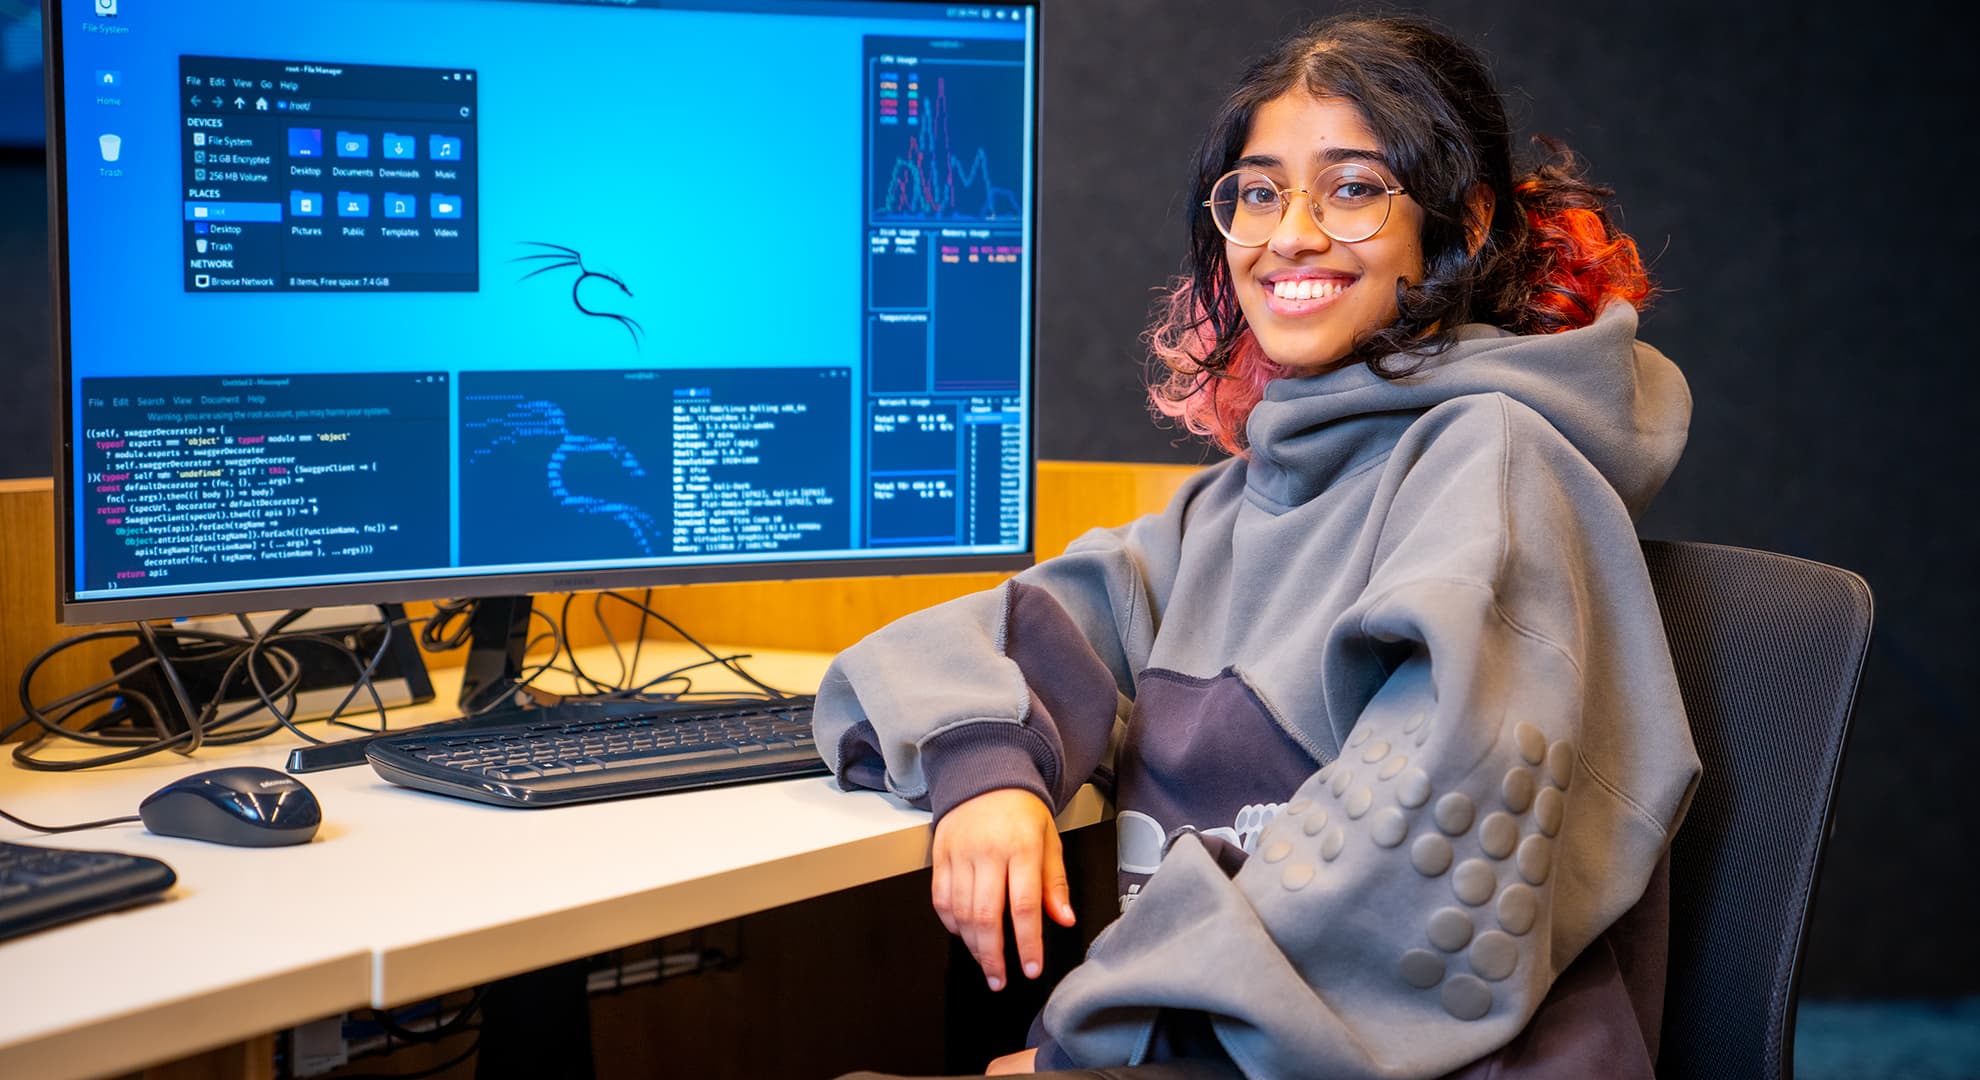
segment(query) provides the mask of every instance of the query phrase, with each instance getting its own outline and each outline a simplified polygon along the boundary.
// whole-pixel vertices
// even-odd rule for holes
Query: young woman
[[[1089,535],[1000,588],[905,618],[842,654],[827,677],[816,710],[819,744],[845,787],[884,788],[934,812],[933,905],[1001,988],[1006,900],[1025,974],[1040,970],[1041,914],[1072,923],[1053,815],[1084,782],[1112,782],[1118,813],[1122,913],[1051,997],[1027,1051],[993,1063],[992,1072],[1194,1055],[1228,1057],[1247,1077],[1422,1077],[1516,1069],[1521,1076],[1652,1076],[1665,944],[1662,863],[1699,771],[1632,522],[1668,477],[1685,442],[1690,396],[1676,368],[1634,335],[1648,284],[1638,254],[1564,156],[1516,178],[1503,106],[1478,55],[1434,28],[1402,18],[1351,18],[1318,23],[1251,69],[1225,105],[1201,150],[1188,265],[1150,338],[1165,369],[1153,405],[1234,455],[1197,475],[1162,514]]]

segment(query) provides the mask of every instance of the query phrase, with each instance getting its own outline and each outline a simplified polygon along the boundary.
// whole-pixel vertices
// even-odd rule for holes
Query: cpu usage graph
[[[873,179],[872,223],[1018,223],[1023,193],[1017,189],[1023,158],[1024,61],[1003,42],[945,42],[869,39],[867,65],[869,120],[869,176]]]

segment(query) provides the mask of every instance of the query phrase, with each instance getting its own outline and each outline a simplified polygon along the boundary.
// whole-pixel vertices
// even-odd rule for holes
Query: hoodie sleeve
[[[1505,1045],[1526,1025],[1559,972],[1639,898],[1681,817],[1699,772],[1658,614],[1629,514],[1614,490],[1539,414],[1495,394],[1432,409],[1395,449],[1373,515],[1381,531],[1368,588],[1327,631],[1322,648],[1330,715],[1346,736],[1339,755],[1302,784],[1235,875],[1223,871],[1194,836],[1179,837],[1146,887],[1049,999],[1044,1025],[1062,1056],[1090,1068],[1141,1060],[1163,1008],[1203,1011],[1230,1057],[1251,1077],[1435,1077]]]
[[[814,711],[814,733],[821,753],[843,787],[885,789],[939,816],[973,796],[1001,788],[1030,789],[1058,813],[1091,776],[1110,748],[1120,703],[1133,697],[1135,674],[1145,666],[1159,616],[1179,562],[1183,528],[1194,494],[1230,470],[1214,467],[1192,476],[1165,511],[1114,529],[1093,530],[1072,543],[1063,555],[1039,563],[996,589],[967,596],[903,617],[839,654],[822,681]]]

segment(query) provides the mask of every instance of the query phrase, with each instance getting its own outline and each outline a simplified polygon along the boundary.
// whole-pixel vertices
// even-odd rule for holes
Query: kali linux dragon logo
[[[595,279],[608,283],[629,299],[634,295],[623,280],[613,274],[588,268],[579,252],[567,246],[534,241],[523,241],[527,245],[548,250],[517,257],[512,262],[544,262],[521,277],[519,282],[553,271],[574,268],[580,272],[570,288],[573,306],[584,316],[612,320],[624,327],[632,338],[636,351],[640,346],[644,328],[628,315],[588,307],[583,300],[585,281]]]

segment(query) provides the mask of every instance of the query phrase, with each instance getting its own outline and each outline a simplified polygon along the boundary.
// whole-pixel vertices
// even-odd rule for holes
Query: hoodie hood
[[[1425,360],[1416,374],[1387,380],[1360,364],[1315,376],[1271,381],[1246,424],[1251,449],[1246,476],[1249,489],[1282,507],[1303,504],[1393,444],[1398,429],[1444,401],[1472,395],[1500,393],[1537,411],[1594,465],[1619,494],[1633,518],[1640,515],[1665,483],[1685,446],[1691,409],[1690,391],[1676,366],[1656,349],[1636,339],[1637,311],[1627,303],[1610,303],[1590,326],[1554,334],[1516,335],[1481,323],[1462,326],[1451,349]]]

